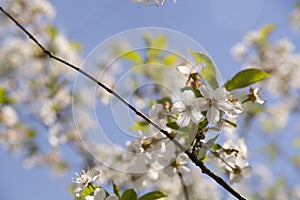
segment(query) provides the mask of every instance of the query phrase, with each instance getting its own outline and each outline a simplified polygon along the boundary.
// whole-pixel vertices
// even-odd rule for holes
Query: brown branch
[[[209,176],[225,189],[234,196],[238,199],[245,200],[245,198],[243,197],[229,185],[221,178],[207,168],[202,161],[200,161],[196,155],[190,152],[176,140],[165,130],[161,129],[159,125],[158,125],[148,117],[136,108],[125,99],[104,84],[98,81],[93,77],[84,71],[72,64],[54,55],[48,50],[30,33],[15,19],[0,6],[0,10],[18,26],[38,47],[50,58],[60,62],[68,66],[77,71],[91,80],[101,87],[114,96],[127,106],[139,116],[152,125],[158,130],[170,139],[181,151],[186,153],[192,162],[201,169],[202,173],[206,174]]]

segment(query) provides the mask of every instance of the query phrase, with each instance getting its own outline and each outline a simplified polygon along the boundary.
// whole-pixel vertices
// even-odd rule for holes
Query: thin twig
[[[220,185],[230,193],[238,199],[245,200],[245,198],[243,197],[221,178],[207,168],[202,161],[199,160],[197,156],[190,152],[176,140],[165,130],[161,129],[159,125],[158,125],[148,117],[136,108],[125,99],[104,84],[98,81],[93,77],[84,71],[72,64],[54,55],[48,50],[30,33],[15,19],[0,6],[0,10],[18,26],[37,46],[39,46],[42,51],[52,59],[60,62],[77,71],[88,78],[94,82],[102,88],[114,96],[127,106],[139,116],[152,125],[158,130],[170,139],[181,151],[186,153],[192,162],[201,169],[202,173],[206,174],[216,181]]]
[[[185,184],[181,173],[178,173],[178,177],[179,176],[183,191],[185,199],[185,200],[189,200],[188,188],[187,188],[186,184]]]

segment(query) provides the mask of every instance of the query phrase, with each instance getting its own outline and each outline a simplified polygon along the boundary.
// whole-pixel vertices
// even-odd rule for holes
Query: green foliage
[[[274,31],[276,26],[274,25],[276,24],[268,24],[264,26],[260,31],[259,43],[262,47],[263,46],[268,44],[268,38],[270,34]]]
[[[121,198],[120,189],[113,181],[113,190],[116,196],[120,199]]]
[[[152,60],[156,58],[159,54],[159,53],[165,49],[166,49],[167,43],[166,36],[164,35],[159,35],[155,37],[151,37],[149,34],[145,34],[144,37],[146,43],[149,48],[148,51],[148,60]]]
[[[175,130],[179,130],[180,127],[178,126],[176,122],[170,122],[165,125],[170,128]]]
[[[8,96],[7,92],[5,88],[1,88],[0,86],[0,105],[3,104],[10,104],[14,103],[14,100],[12,98],[8,97]]]
[[[235,89],[243,88],[262,80],[270,76],[270,74],[266,73],[266,72],[259,69],[253,68],[249,68],[251,69],[246,69],[239,72],[231,79],[227,81],[224,85],[227,90],[227,91],[231,91]]]
[[[135,123],[130,129],[133,131],[139,131],[137,130],[144,131],[148,131],[149,127],[149,122],[145,121],[139,121]]]
[[[122,195],[121,198],[121,200],[137,200],[137,196],[136,192],[132,189],[127,189],[129,190],[125,190]]]
[[[168,196],[159,191],[152,191],[154,192],[150,192],[144,195],[137,200],[154,200],[159,199],[165,197],[166,197]]]
[[[202,53],[196,52],[191,51],[193,50],[188,49],[189,53],[192,55],[195,60],[197,64],[204,64],[204,68],[201,70],[200,74],[205,81],[214,89],[218,88],[218,86],[216,70],[215,66],[211,59],[206,55]]]
[[[136,51],[129,51],[131,52],[126,52],[122,54],[122,58],[124,58],[128,60],[132,61],[137,64],[139,64],[143,63],[143,59],[140,54]]]

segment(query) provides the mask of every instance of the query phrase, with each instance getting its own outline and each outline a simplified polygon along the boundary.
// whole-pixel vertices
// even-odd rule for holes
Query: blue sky
[[[62,1],[58,0],[52,0],[53,5],[56,7],[57,15],[54,22],[69,38],[82,44],[83,48],[82,56],[85,56],[99,43],[109,37],[122,31],[130,29],[150,26],[155,27],[169,28],[183,33],[191,37],[201,44],[208,52],[214,60],[223,76],[223,80],[229,78],[231,75],[239,70],[239,65],[234,61],[229,52],[231,47],[239,41],[248,30],[259,28],[267,23],[273,22],[277,24],[278,29],[272,37],[277,38],[286,37],[290,38],[294,41],[299,38],[296,34],[292,32],[287,22],[287,18],[288,14],[293,8],[295,1],[289,0],[254,0],[250,1],[238,0],[210,0],[206,1],[192,0],[187,1],[179,0],[177,4],[167,1],[166,5],[162,7],[140,7],[139,4],[134,3],[129,0],[100,0],[80,1],[66,0]],[[48,168],[29,170],[23,169],[20,157],[13,157],[0,148],[1,167],[0,174],[1,179],[0,184],[0,200],[17,200],[26,199],[35,200],[72,199],[67,190],[67,184],[71,182],[72,172],[62,177],[53,177]],[[71,154],[71,151],[66,150],[66,154]]]

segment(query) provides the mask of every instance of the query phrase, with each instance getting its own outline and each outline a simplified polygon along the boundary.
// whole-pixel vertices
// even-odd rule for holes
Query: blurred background
[[[176,4],[167,0],[164,6],[147,6],[142,4],[124,0],[78,1],[64,0],[66,1],[52,0],[47,3],[53,5],[53,10],[44,8],[52,20],[40,18],[37,23],[27,26],[41,39],[46,41],[49,36],[41,34],[40,30],[36,30],[34,25],[52,24],[68,41],[72,41],[81,59],[76,59],[72,53],[67,54],[68,49],[61,47],[62,41],[52,48],[59,56],[68,58],[80,66],[85,57],[101,42],[113,35],[130,29],[144,27],[159,27],[171,29],[181,32],[194,39],[205,48],[216,64],[224,80],[228,79],[241,69],[251,65],[255,66],[268,64],[274,61],[276,66],[290,66],[291,64],[284,60],[277,61],[278,56],[268,57],[268,61],[259,62],[260,54],[263,50],[251,43],[251,34],[246,34],[253,30],[259,31],[268,24],[274,23],[276,25],[265,36],[270,46],[275,49],[284,46],[285,54],[282,59],[291,59],[286,55],[292,55],[292,63],[296,66],[300,65],[298,52],[300,43],[299,22],[300,14],[296,15],[297,1],[263,0],[254,0],[250,1],[232,0],[186,1],[178,0]],[[286,191],[291,185],[296,186],[300,184],[300,149],[299,116],[300,82],[288,83],[297,80],[285,75],[284,82],[280,77],[272,82],[259,85],[267,102],[265,111],[256,111],[268,114],[261,114],[246,112],[245,123],[243,125],[247,131],[243,132],[250,153],[248,159],[253,168],[260,170],[261,176],[265,175],[272,178],[270,186],[275,190],[290,193],[295,191]],[[53,168],[45,164],[32,168],[24,158],[28,153],[23,146],[20,151],[14,151],[8,140],[3,133],[0,152],[1,165],[0,176],[4,180],[0,182],[0,200],[39,199],[72,199],[68,188],[75,171],[80,171],[83,167],[83,162],[72,144],[62,147],[61,154],[70,161],[69,169],[60,175],[53,177]],[[1,48],[0,63],[5,63],[5,42],[14,26],[1,14],[1,23],[0,32]],[[30,23],[29,9],[14,8],[12,5],[22,1],[8,1],[0,0],[2,7],[11,9],[12,13],[16,14],[21,23]],[[49,145],[46,137],[39,136],[36,141],[42,148]],[[47,1],[36,0],[31,2],[31,7],[39,7]],[[34,121],[26,113],[22,113],[22,118],[29,119],[33,125],[40,120]],[[287,196],[281,196],[274,191],[267,199],[273,195],[278,199],[286,199]],[[269,88],[276,83],[282,86],[286,85],[285,89]],[[77,75],[71,72],[67,80],[73,80]],[[300,68],[295,67],[290,73],[299,73]],[[280,72],[276,69],[278,74],[289,74],[281,68]],[[298,197],[293,194],[294,199],[300,198],[300,187],[298,186]],[[8,71],[2,71],[1,75],[9,77]],[[23,46],[25,52],[21,52],[22,56],[28,51],[27,46]],[[290,42],[284,44],[276,43],[283,40]],[[113,123],[107,121],[108,125],[113,129]],[[273,73],[273,69],[261,67]],[[36,52],[34,57],[43,57]],[[259,196],[252,195],[253,199],[259,199]],[[53,162],[56,158],[51,157],[49,162]],[[3,85],[8,84],[2,78]],[[25,39],[19,31],[20,38]],[[23,108],[16,106],[17,111]],[[19,76],[15,78],[19,80],[23,76]],[[65,166],[61,162],[58,166]],[[292,108],[286,105],[293,104]],[[24,6],[30,2],[25,1]],[[252,184],[256,181],[254,176]],[[235,46],[239,43],[244,45]],[[18,98],[22,98],[23,93]],[[5,130],[2,126],[1,131]]]

